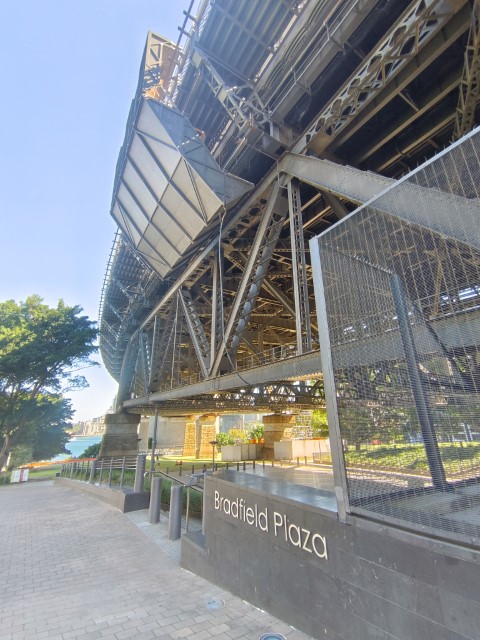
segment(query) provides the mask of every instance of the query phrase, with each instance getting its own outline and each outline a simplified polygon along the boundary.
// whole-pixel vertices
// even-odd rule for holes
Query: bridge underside
[[[177,47],[149,33],[137,91],[116,173],[112,212],[122,230],[117,234],[108,266],[100,309],[101,351],[106,367],[119,383],[118,406],[132,413],[175,415],[236,412],[299,411],[324,404],[319,336],[324,329],[318,321],[308,241],[347,217],[357,207],[392,187],[399,178],[467,132],[478,120],[478,36],[477,4],[460,0],[364,0],[360,2],[247,0],[205,2],[195,22],[188,13]],[[439,213],[430,223],[438,237],[449,238],[458,215],[462,220],[454,235],[469,265],[478,264],[480,247],[470,230],[478,226],[479,212],[476,171],[467,165],[462,175],[439,175],[430,184],[400,183],[394,200],[382,198],[382,214],[400,216],[408,226],[409,241],[401,249],[416,278],[415,300],[428,323],[415,326],[419,338],[436,353],[440,343],[452,361],[468,361],[470,379],[474,385],[480,368],[477,271],[444,260],[440,243],[417,250],[422,237],[422,207]],[[388,350],[379,349],[380,334],[365,337],[359,350],[358,329],[349,321],[339,330],[352,337],[341,345],[342,370],[370,375],[373,367],[391,381],[398,373],[402,352],[401,336],[388,334]],[[163,114],[161,129],[145,124],[145,113]],[[390,233],[405,233],[405,227],[391,223]],[[343,392],[359,395],[351,380]],[[161,65],[161,46],[169,53]]]

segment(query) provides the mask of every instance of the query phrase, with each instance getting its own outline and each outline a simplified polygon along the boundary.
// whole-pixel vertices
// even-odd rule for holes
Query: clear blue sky
[[[109,213],[115,166],[124,133],[129,106],[134,94],[147,31],[153,30],[176,42],[187,0],[22,0],[4,0],[0,4],[0,142],[0,300],[13,299],[19,301],[34,293],[42,296],[47,304],[55,306],[61,297],[70,305],[79,304],[91,319],[97,320],[100,294],[115,227]],[[71,394],[76,421],[95,417],[107,411],[117,386],[102,366],[84,371],[91,388]]]

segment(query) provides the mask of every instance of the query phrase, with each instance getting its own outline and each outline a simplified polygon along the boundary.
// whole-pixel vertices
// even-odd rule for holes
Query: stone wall
[[[209,443],[216,440],[216,435],[218,431],[218,424],[219,420],[217,416],[213,415],[203,415],[205,416],[187,418],[185,426],[184,456],[194,456],[198,458],[210,458],[212,455],[212,445]]]
[[[106,414],[105,419],[105,432],[102,439],[99,458],[110,457],[119,457],[137,455],[138,449],[138,435],[137,431],[140,420],[140,415],[130,414],[123,412],[112,414]]]
[[[274,443],[279,441],[283,438],[285,431],[295,425],[296,419],[294,415],[276,414],[263,416],[264,434],[264,443],[262,451],[262,457],[267,460],[274,458]]]
[[[338,521],[336,512],[300,502],[278,495],[266,490],[264,479],[249,475],[248,485],[240,486],[242,475],[231,471],[206,478],[205,536],[191,533],[182,538],[182,566],[276,616],[313,637],[329,640],[478,640],[480,625],[480,550],[463,547],[400,530],[372,521],[354,518],[347,524]],[[302,499],[318,500],[321,492],[302,486],[305,491]],[[230,501],[218,509],[220,497]],[[296,495],[301,487],[295,485]]]

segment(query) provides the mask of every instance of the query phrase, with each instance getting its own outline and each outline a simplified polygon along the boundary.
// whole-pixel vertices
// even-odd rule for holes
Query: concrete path
[[[281,633],[290,640],[307,640],[307,636],[202,579],[184,570],[127,517],[115,509],[91,497],[47,481],[0,487],[0,640],[122,640],[133,637],[137,640],[190,638],[197,640],[216,638],[257,640],[265,633]]]

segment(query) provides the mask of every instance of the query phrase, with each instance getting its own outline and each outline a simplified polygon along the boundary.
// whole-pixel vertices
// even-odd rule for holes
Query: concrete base
[[[274,442],[274,458],[277,460],[294,460],[297,458],[303,459],[306,457],[310,459],[318,457],[320,459],[321,454],[330,454],[330,446],[328,437],[323,439],[309,439],[289,440]]]
[[[59,477],[55,479],[55,484],[61,485],[92,496],[115,507],[124,513],[149,508],[150,494],[147,492],[139,493],[135,493],[130,489],[121,490],[108,487],[102,487],[66,478]]]
[[[246,444],[234,445],[223,445],[221,449],[221,458],[222,462],[233,462],[251,460],[257,460],[257,445],[245,443]]]
[[[192,532],[182,538],[182,567],[193,572],[278,617],[315,638],[335,640],[472,640],[479,637],[480,619],[480,552],[478,548],[455,545],[365,519],[351,517],[348,523],[339,522],[336,511],[331,510],[332,495],[313,488],[275,481],[249,474],[224,471],[207,477],[205,489],[205,536]]]
[[[138,451],[138,436],[137,431],[140,418],[138,415],[129,414],[125,412],[114,414],[107,414],[105,417],[105,432],[102,441],[100,451],[98,458],[132,456],[136,456]]]

